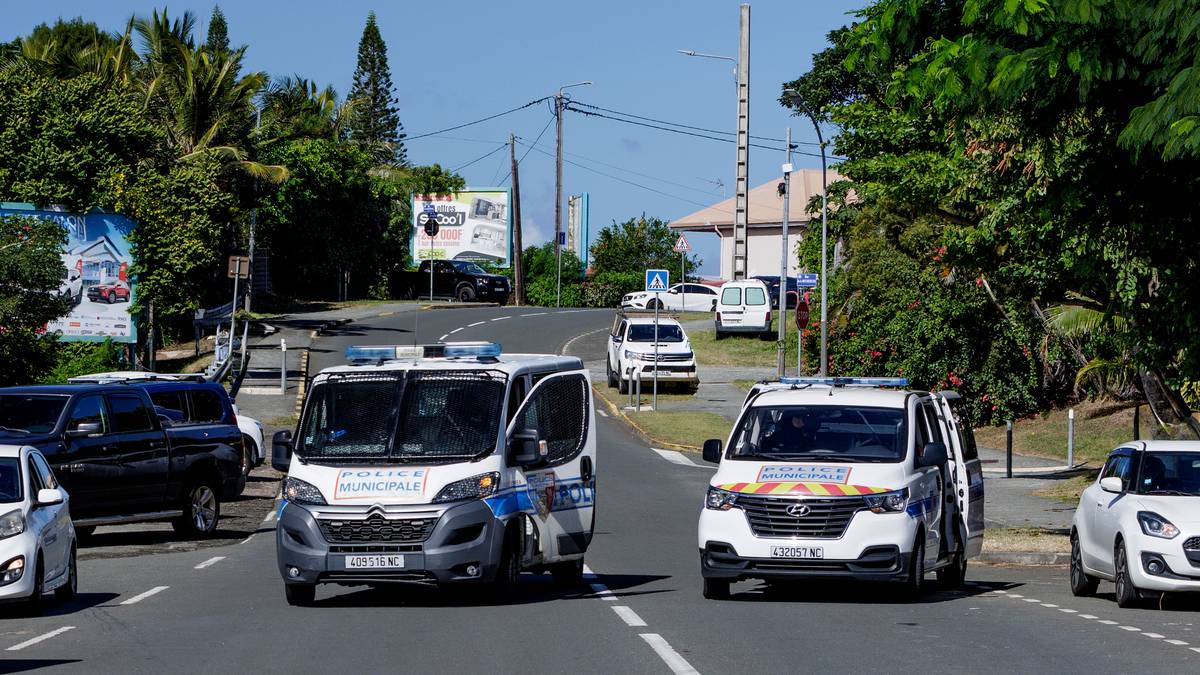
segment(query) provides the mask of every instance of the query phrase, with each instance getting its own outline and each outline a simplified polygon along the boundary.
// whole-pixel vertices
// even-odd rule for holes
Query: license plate
[[[809,559],[824,559],[824,554],[823,547],[803,546],[772,546],[770,550],[771,557],[778,558]]]
[[[346,569],[398,569],[404,567],[404,555],[359,555],[345,557],[345,565]]]

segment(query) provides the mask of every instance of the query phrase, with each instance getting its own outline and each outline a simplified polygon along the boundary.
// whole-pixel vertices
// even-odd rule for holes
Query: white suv
[[[618,387],[620,394],[627,394],[632,381],[637,376],[644,384],[653,380],[657,368],[659,384],[672,383],[696,386],[699,382],[697,373],[695,356],[685,332],[679,322],[673,319],[659,317],[656,330],[654,316],[639,316],[617,315],[607,343],[606,368],[607,382],[610,387]]]
[[[1082,493],[1071,527],[1071,589],[1075,595],[1093,595],[1101,579],[1115,582],[1115,598],[1120,607],[1138,606],[1144,598],[1166,592],[1200,592],[1200,442],[1168,441],[1135,441],[1112,451],[1097,481]]]
[[[68,499],[42,454],[33,448],[11,445],[0,445],[0,602],[25,602],[33,614],[40,612],[45,592],[54,591],[59,599],[72,599],[77,593],[76,536],[69,512]]]
[[[971,430],[960,424],[953,405],[961,399],[954,392],[930,393],[879,388],[906,385],[904,379],[838,378],[785,378],[782,382],[755,386],[724,450],[719,439],[705,442],[703,459],[720,465],[709,486],[699,521],[698,541],[705,598],[728,598],[731,583],[743,579],[777,580],[840,579],[899,581],[912,597],[920,594],[926,572],[936,571],[939,581],[950,587],[962,584],[968,559],[980,553],[984,525],[982,472]]]

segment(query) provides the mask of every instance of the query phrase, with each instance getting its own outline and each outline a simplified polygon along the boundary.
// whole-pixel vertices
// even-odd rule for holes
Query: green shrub
[[[525,290],[527,304],[546,307],[556,307],[557,293],[556,279],[552,277],[538,277],[528,284]],[[569,283],[564,279],[561,289],[561,307],[580,307],[584,306],[583,286],[579,282]]]
[[[45,384],[57,384],[66,383],[69,378],[100,372],[119,370],[124,366],[124,348],[107,338],[103,343],[59,343],[56,350],[57,360],[50,373],[41,380]]]
[[[584,285],[584,304],[589,307],[617,307],[623,295],[632,292],[642,290],[644,281],[643,275],[635,272],[616,272],[607,271],[598,273]]]

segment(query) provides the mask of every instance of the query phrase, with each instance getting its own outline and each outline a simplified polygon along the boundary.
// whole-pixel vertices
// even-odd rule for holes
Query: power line
[[[577,105],[626,117],[704,132],[736,136],[736,132],[717,130],[684,124],[671,122],[610,109],[588,104],[575,102]],[[751,135],[748,138],[781,143],[786,143],[785,139]],[[812,142],[793,141],[791,145],[809,145],[819,147],[820,143]]]
[[[552,116],[535,139],[533,143],[535,146],[549,128],[549,127],[556,119]],[[517,162],[518,168],[533,147],[531,145],[529,147]],[[502,186],[511,178],[512,172],[511,167],[509,171],[498,185]]]
[[[660,177],[631,170],[625,167],[608,163],[576,153],[564,151],[564,155],[572,156],[592,163],[611,168],[630,174],[657,181],[666,184],[700,193],[710,197],[714,196],[713,191],[668,180]],[[546,152],[545,148],[539,146],[538,149]]]
[[[415,140],[441,134],[485,122],[532,106],[552,98],[553,97],[543,97],[520,106],[476,120],[460,124],[447,128],[421,134],[407,136],[404,140],[406,143]]]
[[[452,170],[452,173],[456,173],[490,156],[503,149],[508,144],[503,144],[484,155],[477,158],[459,167]]]

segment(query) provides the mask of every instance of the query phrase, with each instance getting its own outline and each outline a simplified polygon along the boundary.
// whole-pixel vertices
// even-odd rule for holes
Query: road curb
[[[983,553],[974,560],[986,564],[996,564],[1030,566],[1061,566],[1070,564],[1070,553],[1025,552],[1013,551],[1011,552],[991,552]]]
[[[650,435],[620,408],[609,401],[597,392],[592,397],[601,401],[608,409],[611,415],[622,420],[629,426],[644,440],[654,446],[687,452],[696,453],[702,451],[699,447],[676,444],[657,439]],[[593,388],[599,386],[593,383]]]

